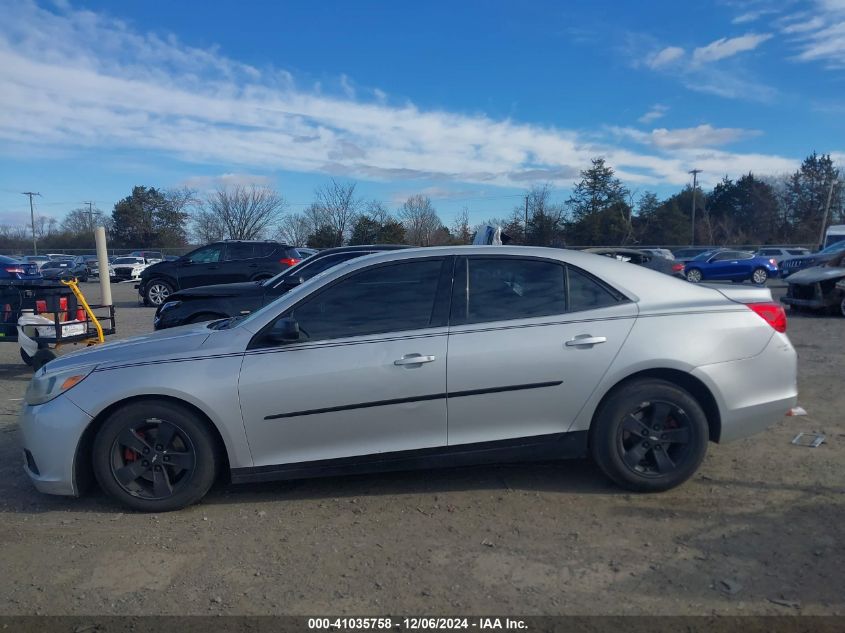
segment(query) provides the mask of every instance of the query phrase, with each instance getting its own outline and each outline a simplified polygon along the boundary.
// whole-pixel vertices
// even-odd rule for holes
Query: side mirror
[[[288,290],[292,289],[304,283],[305,279],[300,275],[286,276],[283,282],[283,286]]]
[[[300,332],[298,323],[290,317],[286,317],[277,320],[271,329],[268,333],[268,338],[272,343],[279,344],[284,344],[298,341],[300,338]]]

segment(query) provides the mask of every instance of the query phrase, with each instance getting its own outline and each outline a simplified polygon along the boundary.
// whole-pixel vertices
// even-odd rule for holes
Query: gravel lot
[[[702,471],[680,489],[657,495],[632,495],[611,486],[588,461],[350,477],[245,486],[218,486],[202,504],[180,512],[155,516],[124,512],[97,492],[78,500],[38,495],[22,472],[15,418],[30,374],[13,344],[0,346],[0,541],[3,551],[0,578],[0,614],[431,614],[845,614],[845,388],[845,318],[791,314],[788,333],[799,352],[800,403],[809,413],[808,417],[787,417],[760,436],[723,446],[711,445]],[[113,287],[120,338],[151,329],[152,309],[139,307],[131,283]],[[789,441],[800,430],[825,432],[828,441],[817,449],[794,447]],[[82,285],[93,301],[100,299],[97,283]]]

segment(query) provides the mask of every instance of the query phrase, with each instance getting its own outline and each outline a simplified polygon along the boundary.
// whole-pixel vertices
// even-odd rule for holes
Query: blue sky
[[[410,193],[428,193],[446,224],[466,205],[473,221],[509,214],[527,185],[549,181],[562,201],[592,156],[604,156],[631,189],[669,194],[688,182],[688,169],[701,168],[704,185],[749,171],[762,175],[788,173],[811,151],[830,153],[845,166],[845,0],[668,2],[505,1],[353,2],[35,2],[0,1],[0,224],[24,224],[29,216],[25,191],[39,191],[38,213],[58,216],[90,199],[106,212],[136,184],[164,187],[188,185],[203,193],[221,185],[254,182],[277,187],[295,212],[311,201],[314,188],[331,177],[357,181],[360,196],[381,199],[394,209]]]

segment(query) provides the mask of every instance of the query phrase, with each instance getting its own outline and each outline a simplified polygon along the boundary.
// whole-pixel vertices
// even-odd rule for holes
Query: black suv
[[[137,288],[141,299],[145,305],[159,306],[175,291],[204,285],[266,280],[300,261],[301,256],[294,247],[274,241],[251,241],[227,240],[203,246],[173,261],[164,261],[154,264],[143,270]]]
[[[214,285],[194,288],[173,293],[156,311],[154,326],[156,330],[223,318],[240,316],[254,311],[276,299],[291,289],[325,270],[349,260],[376,252],[406,248],[400,245],[364,245],[333,248],[320,251],[293,267],[265,281]]]

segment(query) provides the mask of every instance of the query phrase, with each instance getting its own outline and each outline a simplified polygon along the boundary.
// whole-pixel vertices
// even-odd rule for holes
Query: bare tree
[[[69,211],[61,222],[61,230],[68,233],[75,234],[93,234],[95,226],[108,226],[107,219],[101,210],[96,207],[90,210],[86,208],[79,208]],[[36,226],[36,233],[39,233],[39,226]],[[49,220],[47,225],[49,227]]]
[[[418,194],[409,197],[399,211],[399,216],[405,226],[407,242],[412,245],[431,246],[437,239],[437,232],[442,226],[442,222],[434,209],[428,196]]]
[[[332,179],[331,181],[315,190],[315,201],[312,207],[316,214],[321,215],[320,221],[315,226],[329,225],[337,236],[337,247],[342,244],[355,220],[359,216],[362,205],[361,199],[355,197],[356,183],[340,183]]]
[[[226,232],[225,226],[219,217],[210,210],[204,207],[198,207],[192,215],[192,228],[194,240],[200,243],[204,244],[221,240],[225,238]]]
[[[290,245],[295,246],[306,246],[308,238],[314,231],[312,224],[308,217],[302,213],[284,215],[280,221],[277,235],[281,240]]]
[[[469,211],[467,207],[463,207],[456,217],[453,224],[452,232],[455,238],[462,244],[469,244],[471,241],[473,232],[469,224]]]
[[[228,239],[256,239],[261,237],[277,222],[285,207],[285,201],[274,189],[255,185],[245,186],[237,186],[219,189],[206,200],[201,224],[223,234]],[[215,218],[220,223],[218,228],[213,223]]]

